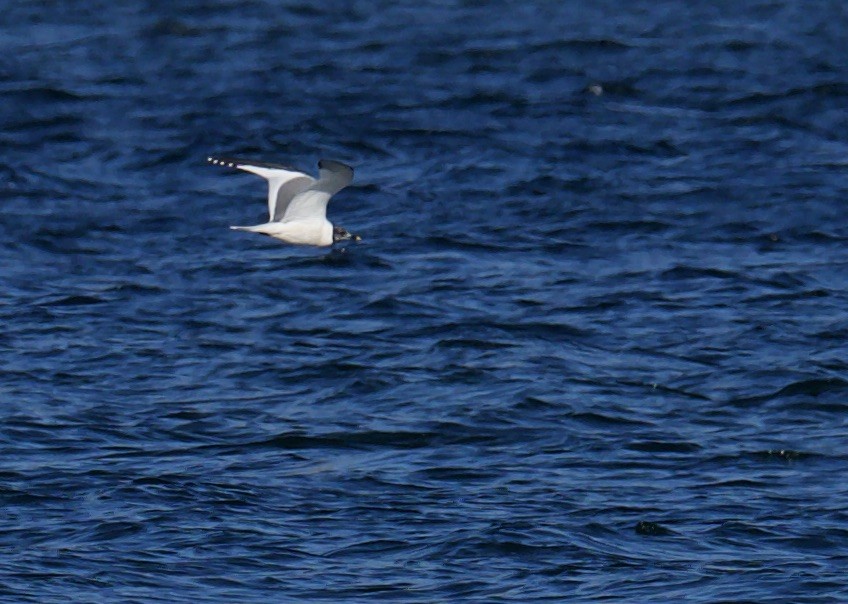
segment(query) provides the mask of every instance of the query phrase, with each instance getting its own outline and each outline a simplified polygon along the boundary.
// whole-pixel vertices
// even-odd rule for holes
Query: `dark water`
[[[561,601],[844,602],[848,597],[848,366],[846,299],[848,219],[848,12],[841,2],[553,2],[304,3],[300,2],[7,2],[0,28],[0,130],[2,205],[0,228],[0,600],[20,602],[557,602]],[[357,165],[356,185],[333,200],[329,218],[366,238],[343,252],[295,248],[226,228],[264,219],[264,182],[205,165],[209,153],[238,154],[312,169],[321,156]]]

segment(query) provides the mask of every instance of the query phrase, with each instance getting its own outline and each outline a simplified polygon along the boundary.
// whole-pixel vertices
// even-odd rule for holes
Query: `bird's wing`
[[[240,169],[255,174],[264,178],[268,181],[269,187],[268,199],[269,221],[277,221],[282,220],[293,198],[317,182],[313,177],[285,166],[278,164],[236,158],[216,157],[208,157],[207,159],[211,164]]]
[[[337,161],[322,159],[319,163],[319,178],[312,183],[309,187],[295,195],[291,201],[284,215],[284,220],[322,220],[326,218],[326,210],[328,202],[333,195],[350,184],[353,179],[353,168]]]

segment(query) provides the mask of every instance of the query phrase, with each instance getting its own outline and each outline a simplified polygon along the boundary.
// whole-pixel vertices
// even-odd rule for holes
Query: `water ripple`
[[[845,14],[831,6],[812,11],[802,2],[617,6],[607,3],[285,4],[261,2],[107,3],[11,3],[0,26],[0,142],[10,153],[0,170],[5,219],[0,226],[0,400],[0,498],[4,504],[0,599],[18,602],[282,601],[737,601],[838,602],[844,600],[846,375],[845,266]],[[203,158],[218,151],[291,163],[311,171],[319,157],[335,157],[356,165],[356,185],[334,197],[329,218],[364,236],[362,244],[332,251],[299,249],[226,230],[228,225],[263,220],[263,182],[209,169]]]

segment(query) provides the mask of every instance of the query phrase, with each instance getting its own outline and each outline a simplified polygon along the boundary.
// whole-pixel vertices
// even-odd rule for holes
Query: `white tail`
[[[274,235],[278,233],[282,223],[274,222],[251,226],[231,226],[230,228],[233,230],[246,231],[270,235]]]

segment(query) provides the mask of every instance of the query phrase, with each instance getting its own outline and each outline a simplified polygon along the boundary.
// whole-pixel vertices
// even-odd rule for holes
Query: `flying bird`
[[[265,178],[269,184],[268,199],[269,222],[253,226],[231,226],[232,229],[265,234],[289,243],[300,245],[329,246],[336,242],[349,240],[360,241],[360,237],[339,226],[334,226],[326,217],[327,204],[332,196],[350,184],[353,179],[353,169],[341,162],[323,159],[318,162],[319,175],[317,179],[306,174],[278,164],[236,158],[208,157],[207,161],[215,165],[239,169]]]

